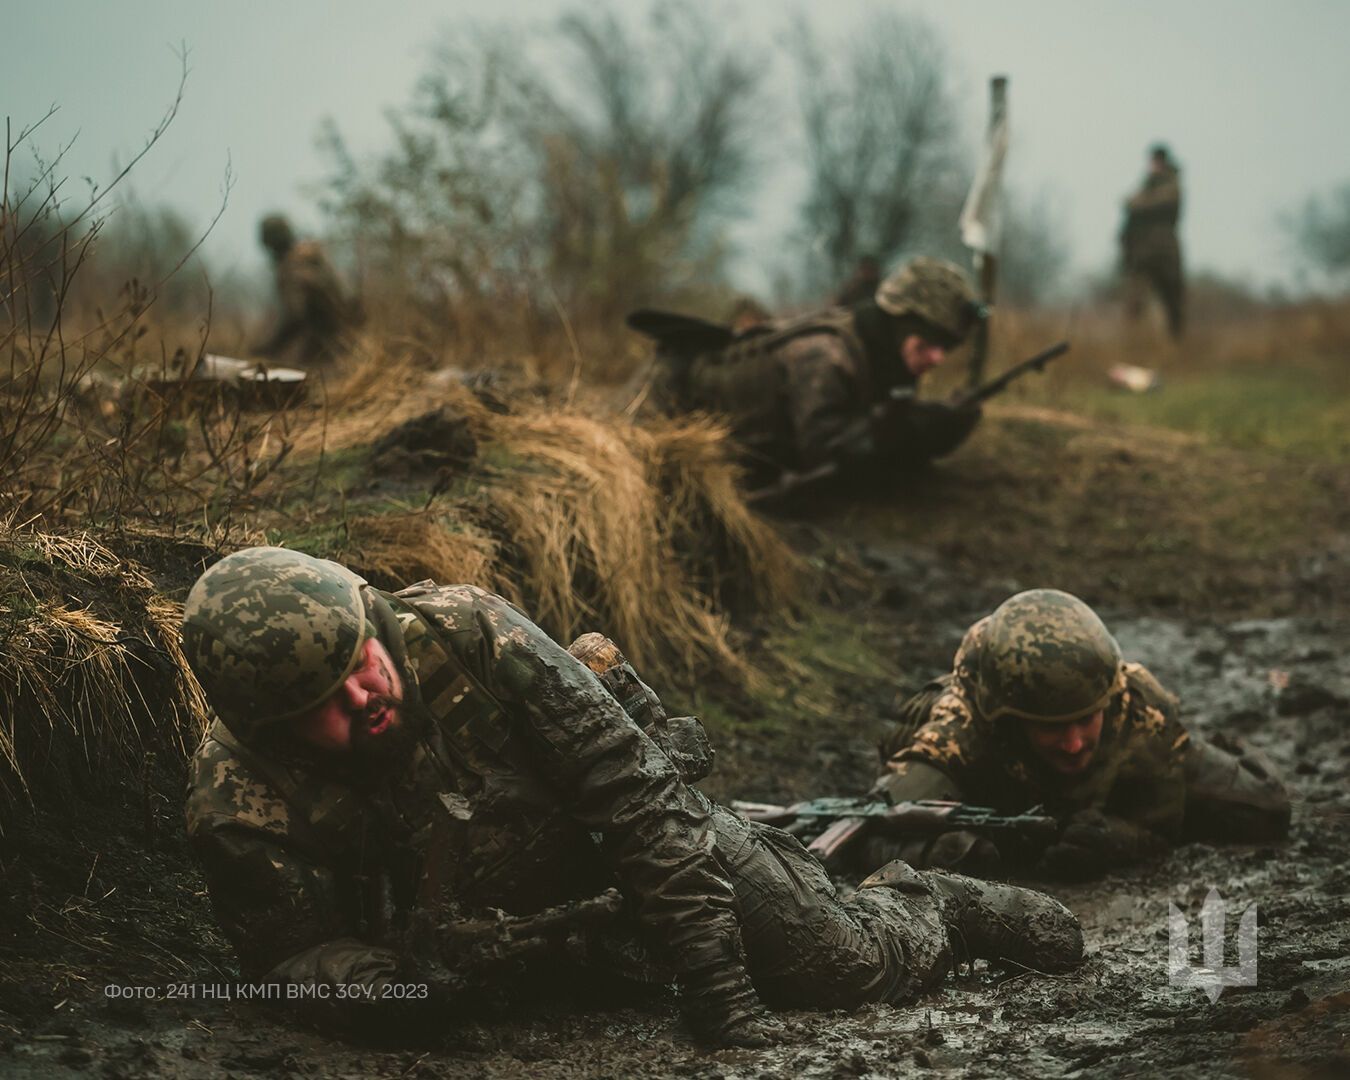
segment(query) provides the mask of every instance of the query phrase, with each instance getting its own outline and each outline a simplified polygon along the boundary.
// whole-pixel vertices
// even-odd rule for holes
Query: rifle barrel
[[[1010,368],[998,376],[962,396],[958,401],[958,405],[964,407],[978,404],[1000,393],[1005,387],[1030,370],[1042,370],[1046,364],[1062,355],[1070,349],[1070,343],[1062,340]]]

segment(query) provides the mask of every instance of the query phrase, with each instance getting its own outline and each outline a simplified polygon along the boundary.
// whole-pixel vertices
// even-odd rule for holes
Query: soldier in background
[[[336,273],[317,241],[297,240],[287,219],[280,215],[270,215],[261,221],[259,239],[274,263],[278,310],[274,327],[267,337],[252,348],[254,352],[263,357],[304,367],[330,364],[343,351],[345,333],[355,321]]]
[[[835,298],[835,305],[841,307],[850,307],[863,302],[874,296],[881,282],[881,270],[879,261],[872,255],[863,255],[859,259],[853,273],[841,288]]]
[[[1287,833],[1291,804],[1269,759],[1235,740],[1196,738],[1180,723],[1178,702],[1141,664],[1124,661],[1118,644],[1094,612],[1079,599],[1058,590],[1039,589],[1016,594],[966,632],[950,673],[931,682],[904,706],[901,726],[881,748],[885,770],[873,790],[891,800],[956,799],[1014,812],[1041,806],[1064,824],[1058,841],[1045,851],[1038,870],[1051,876],[1085,877],[1146,858],[1181,840],[1260,842],[1282,839]],[[970,871],[991,872],[999,857],[987,839],[951,832],[933,842],[917,841],[898,853],[917,865],[960,866]]]
[[[832,309],[755,328],[737,336],[679,316],[669,316],[673,330],[645,329],[630,317],[630,323],[659,340],[660,398],[674,411],[704,410],[724,416],[751,472],[751,483],[772,483],[781,491],[818,477],[876,467],[910,467],[953,451],[968,436],[980,417],[979,409],[915,399],[920,377],[942,364],[983,316],[966,274],[950,262],[918,257],[884,279],[873,294],[851,308]],[[688,334],[689,347],[679,337],[686,322],[702,332]]]
[[[738,817],[689,786],[711,768],[711,750],[695,719],[667,717],[660,702],[607,638],[587,634],[566,651],[505,600],[469,586],[423,582],[396,593],[379,592],[338,564],[275,548],[251,548],[227,556],[198,579],[184,604],[184,651],[217,716],[192,761],[186,823],[219,921],[236,949],[244,976],[308,988],[307,1000],[324,1002],[320,988],[346,988],[347,1007],[325,1017],[342,1025],[387,1028],[410,1012],[433,1033],[510,973],[445,948],[458,922],[499,909],[519,918],[621,887],[627,902],[615,935],[644,944],[662,985],[677,981],[686,1017],[701,1038],[722,1045],[763,1045],[779,1032],[763,1006],[845,1008],[910,999],[939,983],[961,952],[1050,971],[1069,970],[1081,960],[1081,929],[1066,908],[1040,893],[894,865],[884,867],[844,899],[795,836]],[[411,932],[430,921],[432,940]]]
[[[1120,236],[1122,263],[1127,279],[1127,314],[1136,320],[1142,312],[1148,291],[1152,291],[1163,305],[1170,334],[1174,340],[1180,339],[1184,328],[1184,282],[1181,253],[1177,232],[1182,196],[1178,167],[1164,144],[1157,144],[1151,149],[1147,174],[1138,192],[1126,201],[1124,222]]]

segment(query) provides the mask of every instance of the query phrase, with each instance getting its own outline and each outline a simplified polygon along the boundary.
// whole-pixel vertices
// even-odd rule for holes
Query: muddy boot
[[[1069,972],[1081,962],[1083,950],[1082,931],[1077,918],[1055,899],[1033,890],[951,874],[917,871],[897,860],[886,865],[864,881],[860,887],[888,886],[906,891],[926,890],[937,903],[955,957],[959,960],[985,959],[1006,962],[1043,973]]]

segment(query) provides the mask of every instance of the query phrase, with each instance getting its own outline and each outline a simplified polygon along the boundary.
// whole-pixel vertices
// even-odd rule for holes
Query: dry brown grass
[[[471,525],[463,525],[445,514],[422,512],[355,516],[349,523],[349,551],[364,573],[378,576],[386,582],[404,584],[428,578],[442,582],[475,583],[492,582],[495,578],[496,543],[490,537]]]
[[[73,785],[139,776],[149,755],[159,751],[183,758],[197,743],[208,714],[198,683],[188,673],[177,639],[182,608],[158,595],[148,576],[86,533],[59,535],[17,527],[11,522],[0,527],[0,803],[37,792],[33,780],[42,777],[42,795],[69,793]]]
[[[729,637],[729,610],[739,606],[781,608],[792,596],[803,566],[774,528],[745,507],[721,429],[703,418],[640,428],[629,420],[579,405],[533,401],[528,394],[510,394],[513,412],[493,412],[448,371],[432,372],[419,362],[374,350],[355,357],[328,389],[329,420],[320,444],[316,425],[308,428],[308,453],[368,445],[399,421],[446,404],[464,415],[481,451],[466,494],[417,510],[350,504],[339,556],[390,584],[422,578],[473,583],[508,596],[561,640],[597,628],[616,638],[636,662],[689,674],[710,663],[733,673],[745,671]]]
[[[493,433],[503,448],[527,466],[492,488],[491,505],[513,550],[506,578],[508,591],[533,604],[537,617],[564,640],[587,629],[600,629],[616,639],[636,662],[655,665],[668,660],[688,673],[711,661],[727,671],[744,671],[728,637],[727,608],[743,597],[769,608],[786,603],[802,569],[798,559],[772,527],[749,512],[736,488],[736,471],[727,458],[723,431],[703,420],[673,423],[650,428],[575,413],[539,411],[495,420]]]

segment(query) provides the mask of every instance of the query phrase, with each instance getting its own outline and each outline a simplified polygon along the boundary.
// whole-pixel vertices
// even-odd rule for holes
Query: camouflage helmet
[[[983,316],[983,307],[978,302],[968,276],[957,266],[947,261],[928,257],[920,257],[912,260],[883,279],[875,292],[875,303],[885,312],[893,316],[911,316],[926,322],[956,343],[963,341]]]
[[[280,214],[271,214],[262,219],[259,229],[259,237],[262,245],[271,251],[284,252],[294,244],[294,232],[287,218]]]
[[[1009,717],[1052,723],[1069,723],[1102,710],[1110,699],[1124,687],[1121,648],[1097,615],[1080,599],[1052,588],[1019,592],[1000,605],[986,621],[978,652],[973,661],[976,703],[982,716],[991,723]]]
[[[295,551],[271,547],[254,547],[231,554],[207,570],[193,586],[184,605],[183,650],[213,709],[236,737],[245,738],[266,726],[304,712],[324,701],[356,667],[366,638],[371,636],[361,592],[364,580],[340,565]]]

